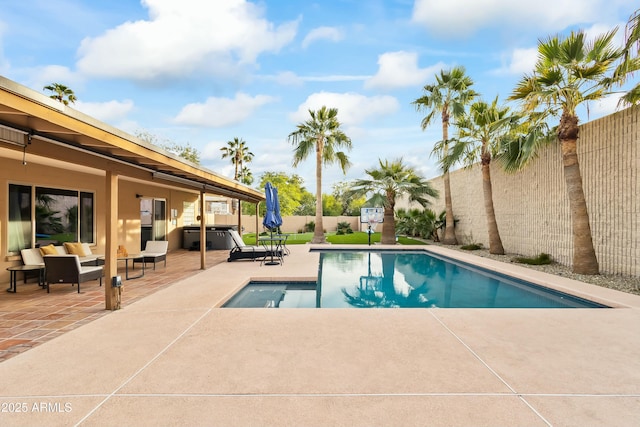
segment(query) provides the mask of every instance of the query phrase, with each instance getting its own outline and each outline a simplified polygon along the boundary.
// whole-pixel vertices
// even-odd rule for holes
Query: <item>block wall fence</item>
[[[590,219],[593,240],[601,273],[640,277],[640,147],[640,107],[636,106],[581,125],[578,144],[578,153],[583,183]],[[491,169],[494,205],[500,233],[506,253],[534,256],[542,252],[551,254],[556,262],[571,266],[573,249],[570,210],[563,173],[560,143],[555,143],[542,151],[539,157],[523,170],[514,174],[507,174],[494,164]],[[459,220],[456,226],[456,234],[460,243],[480,243],[489,247],[483,199],[481,168],[477,164],[469,169],[460,169],[450,173],[454,217]],[[437,213],[444,209],[444,190],[442,176],[430,181],[442,196],[431,206]]]

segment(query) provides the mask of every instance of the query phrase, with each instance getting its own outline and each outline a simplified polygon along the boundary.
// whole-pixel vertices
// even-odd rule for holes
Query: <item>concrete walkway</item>
[[[637,426],[640,415],[640,297],[588,285],[465,254],[470,259],[496,269],[508,270],[620,307],[613,309],[371,309],[223,309],[218,307],[252,278],[316,278],[319,257],[306,246],[292,246],[283,266],[260,266],[259,262],[243,261],[219,264],[10,359],[0,364],[0,425],[167,426],[201,425],[224,426],[548,426]],[[460,257],[459,253],[429,246],[433,250]]]

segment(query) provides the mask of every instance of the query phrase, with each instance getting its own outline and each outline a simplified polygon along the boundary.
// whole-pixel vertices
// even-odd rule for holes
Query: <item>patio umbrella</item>
[[[266,212],[263,221],[263,226],[267,227],[273,234],[273,229],[274,229],[282,225],[282,218],[280,212],[280,208],[277,188],[272,186],[271,182],[267,182],[265,186],[266,206]]]
[[[274,250],[273,246],[274,242],[273,237],[273,231],[282,225],[282,218],[280,213],[280,209],[277,188],[272,186],[271,182],[267,182],[265,186],[266,206],[266,212],[263,221],[263,225],[269,229],[271,234],[270,245],[270,250],[271,260],[265,264],[270,265],[276,265],[280,263],[273,260]]]

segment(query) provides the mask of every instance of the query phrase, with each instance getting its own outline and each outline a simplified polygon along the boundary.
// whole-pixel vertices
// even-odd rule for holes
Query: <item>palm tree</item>
[[[628,75],[640,69],[640,9],[637,9],[631,16],[626,26],[624,59],[619,69],[618,74],[622,74],[623,79]],[[628,105],[640,104],[640,82],[632,88],[622,97],[621,102]]]
[[[379,169],[364,170],[372,179],[360,179],[353,182],[351,192],[354,197],[359,197],[373,193],[366,203],[367,206],[384,206],[384,219],[381,240],[381,244],[395,244],[395,205],[398,198],[407,196],[409,202],[416,202],[424,207],[430,204],[429,197],[437,197],[438,193],[427,180],[417,174],[414,169],[404,164],[401,158],[390,162],[386,160],[379,160]]]
[[[222,157],[223,159],[229,157],[232,163],[235,167],[234,180],[239,180],[241,173],[245,173],[244,163],[248,163],[253,159],[254,155],[248,148],[245,141],[237,137],[236,137],[231,141],[227,141],[227,146],[220,149],[223,152]],[[240,199],[238,199],[238,219],[239,225],[241,220],[241,210],[242,203]],[[241,229],[240,225],[238,229]]]
[[[44,87],[43,89],[54,93],[50,95],[50,98],[55,99],[61,102],[65,105],[67,105],[70,103],[74,103],[77,99],[74,93],[71,89],[64,85],[57,83],[53,83]]]
[[[591,43],[586,43],[584,32],[573,32],[563,40],[556,36],[538,43],[538,59],[532,74],[525,75],[517,85],[509,99],[521,101],[525,111],[535,111],[539,106],[552,113],[561,108],[561,116],[557,132],[557,136],[561,144],[564,173],[572,218],[573,250],[573,272],[581,274],[599,274],[598,261],[594,249],[577,153],[577,145],[579,130],[576,109],[581,103],[600,99],[610,93],[606,88],[610,88],[616,74],[610,73],[625,51],[613,47],[612,42],[616,29],[599,36]],[[523,146],[523,150],[530,153],[536,152],[528,146]],[[529,139],[530,144],[535,139]]]
[[[254,154],[251,152],[243,139],[236,137],[231,141],[227,141],[227,146],[219,149],[223,152],[222,157],[223,159],[229,157],[232,163],[235,167],[234,180],[238,180],[240,176],[240,172],[243,171],[243,165],[252,161]]]
[[[515,116],[511,115],[508,107],[498,105],[497,96],[490,105],[484,101],[477,101],[470,105],[469,114],[459,118],[456,124],[458,128],[458,137],[451,149],[448,156],[442,159],[443,169],[447,169],[455,163],[462,161],[469,167],[480,161],[482,170],[482,178],[484,201],[489,241],[490,253],[503,255],[505,253],[499,232],[495,215],[492,193],[492,185],[490,171],[491,161],[499,149],[502,138],[510,134],[513,127],[518,124]]]
[[[429,84],[424,86],[425,95],[417,99],[413,103],[418,111],[424,110],[428,113],[421,122],[421,126],[424,131],[431,123],[439,112],[440,113],[442,126],[442,144],[431,152],[441,158],[447,155],[449,142],[448,131],[451,115],[456,119],[464,113],[466,105],[478,94],[470,88],[473,84],[473,80],[465,74],[465,67],[455,67],[450,70],[441,70],[439,75],[436,75],[436,84]],[[443,169],[444,180],[446,219],[445,233],[442,242],[448,245],[453,245],[457,244],[454,227],[454,216],[451,197],[449,169]]]
[[[289,134],[288,139],[295,146],[294,153],[293,166],[295,167],[308,156],[314,149],[316,154],[316,203],[314,235],[311,243],[326,243],[322,219],[322,166],[337,162],[345,173],[350,164],[349,159],[343,151],[336,151],[342,147],[352,149],[351,139],[340,129],[341,125],[337,117],[338,112],[337,108],[329,108],[323,106],[318,110],[309,110],[311,118],[297,126],[297,130]]]
[[[247,185],[251,185],[253,183],[254,179],[253,175],[251,171],[248,167],[244,166],[243,166],[239,174],[239,181]]]

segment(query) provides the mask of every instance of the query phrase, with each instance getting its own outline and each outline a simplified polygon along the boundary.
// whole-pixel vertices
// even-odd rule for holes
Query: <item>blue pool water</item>
[[[226,303],[224,307],[233,307],[362,308],[590,308],[601,308],[606,306],[465,263],[419,251],[414,252],[400,251],[352,251],[332,250],[321,252],[317,282],[252,282]]]

